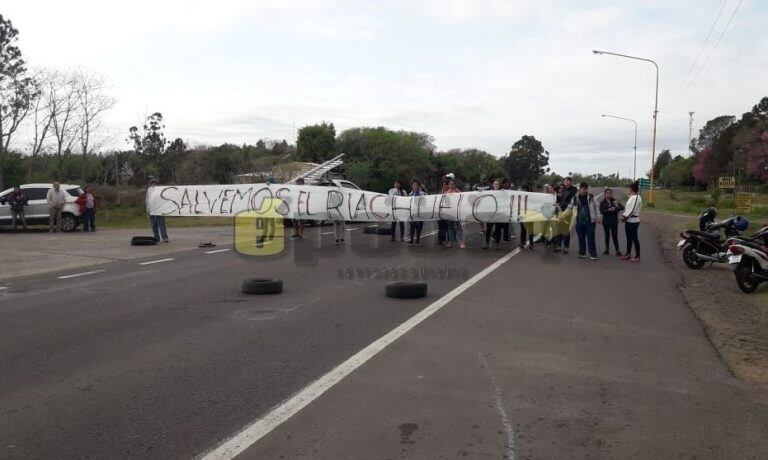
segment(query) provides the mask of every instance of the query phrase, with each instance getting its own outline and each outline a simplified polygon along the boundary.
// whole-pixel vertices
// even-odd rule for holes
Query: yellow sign
[[[731,189],[735,188],[735,178],[733,177],[729,177],[725,176],[719,178],[718,187],[721,189]]]
[[[752,207],[753,195],[749,193],[737,193],[735,198],[736,206],[738,212],[743,214],[747,214],[752,211]]]

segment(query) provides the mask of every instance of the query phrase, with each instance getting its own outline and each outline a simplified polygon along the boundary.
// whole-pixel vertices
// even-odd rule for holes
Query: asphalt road
[[[308,239],[287,243],[288,254],[272,258],[246,258],[218,248],[173,253],[3,281],[0,288],[0,458],[187,458],[205,454],[361,350],[461,285],[467,289],[369,360],[243,453],[243,458],[553,458],[608,457],[765,458],[768,447],[768,396],[760,389],[746,387],[728,373],[677,290],[673,273],[663,265],[654,233],[647,225],[643,230],[644,260],[639,266],[610,258],[597,261],[527,252],[517,253],[471,286],[462,284],[508,252],[432,248],[433,234],[418,248],[354,231],[347,247],[333,246],[329,227],[308,230]],[[427,299],[394,301],[383,296],[385,269],[412,269],[431,278]],[[275,276],[284,279],[285,293],[275,296],[247,296],[238,290],[243,277]],[[477,233],[469,245],[479,246]]]

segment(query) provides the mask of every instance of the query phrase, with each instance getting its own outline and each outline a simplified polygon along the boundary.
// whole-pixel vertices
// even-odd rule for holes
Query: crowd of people
[[[642,204],[637,182],[629,186],[629,195],[625,205],[616,199],[612,189],[606,187],[596,196],[587,183],[581,183],[577,188],[570,177],[566,177],[561,185],[544,185],[542,192],[554,195],[556,213],[553,218],[545,222],[520,222],[518,226],[519,232],[519,248],[533,251],[537,241],[544,247],[554,252],[569,254],[572,228],[576,233],[578,244],[578,257],[598,260],[596,229],[599,224],[603,228],[605,248],[601,255],[610,255],[612,245],[614,254],[624,260],[640,262],[640,246],[638,234]],[[437,220],[437,244],[446,247],[466,248],[465,236],[467,223],[447,220]],[[484,235],[483,249],[489,249],[492,241],[496,248],[500,248],[501,242],[516,238],[514,228],[510,223],[500,222],[481,223],[481,231]],[[419,180],[413,180],[410,192],[405,191],[400,182],[396,181],[388,194],[397,196],[418,196],[427,194]],[[441,183],[441,194],[458,193],[462,191],[454,175],[448,173]],[[408,245],[419,245],[424,222],[409,222]],[[532,191],[528,185],[519,190],[513,181],[495,179],[490,186],[490,190],[513,190]],[[391,222],[391,241],[405,241],[405,222]],[[626,251],[621,253],[618,234],[620,222],[624,222],[626,241]]]
[[[597,260],[596,227],[602,225],[605,248],[602,255],[610,255],[612,246],[615,255],[624,260],[640,262],[639,226],[642,203],[637,182],[629,185],[629,195],[625,205],[616,199],[612,189],[606,187],[599,196],[591,192],[588,184],[582,182],[577,189],[570,177],[566,177],[561,185],[544,185],[542,192],[554,195],[556,215],[545,223],[519,222],[519,248],[533,251],[537,240],[545,247],[554,252],[569,254],[572,227],[577,235],[579,257]],[[437,220],[437,244],[449,248],[453,247],[466,248],[466,223],[448,220]],[[96,232],[96,213],[98,209],[98,201],[90,184],[86,186],[73,203],[78,206],[83,232]],[[68,200],[66,193],[58,182],[54,182],[46,197],[49,210],[49,229],[50,233],[61,232],[62,212]],[[481,222],[481,230],[484,235],[483,249],[489,249],[492,240],[495,247],[499,248],[502,241],[508,242],[516,237],[514,227],[508,222]],[[17,185],[8,198],[15,232],[19,223],[26,230],[25,208],[29,200]],[[420,181],[414,179],[408,192],[398,180],[394,184],[388,195],[399,196],[420,196],[428,194]],[[150,216],[150,223],[155,241],[169,242],[164,216]],[[407,241],[409,245],[420,245],[424,223],[420,221],[410,221]],[[453,174],[447,174],[442,181],[440,194],[461,193],[461,187]],[[406,241],[405,222],[391,222],[391,241]],[[335,244],[345,243],[346,222],[342,220],[333,220]],[[513,181],[495,179],[490,186],[491,190],[518,190]],[[292,238],[303,238],[304,220],[294,219]],[[624,222],[626,251],[622,254],[619,243],[618,230],[620,222]],[[268,221],[262,223],[268,234],[274,235],[274,222],[270,219],[262,219]],[[157,185],[157,181],[150,181],[149,188]],[[522,191],[531,191],[530,187],[524,186]],[[304,184],[300,178],[296,185]]]

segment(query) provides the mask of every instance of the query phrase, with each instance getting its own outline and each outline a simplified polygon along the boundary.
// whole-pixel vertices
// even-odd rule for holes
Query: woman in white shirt
[[[625,206],[625,209],[622,215],[622,219],[625,223],[625,232],[627,243],[627,250],[625,254],[621,259],[633,262],[640,262],[640,245],[638,233],[640,222],[640,214],[642,210],[642,199],[639,194],[639,187],[637,182],[630,184],[630,195]],[[631,256],[633,245],[635,249],[635,257]]]

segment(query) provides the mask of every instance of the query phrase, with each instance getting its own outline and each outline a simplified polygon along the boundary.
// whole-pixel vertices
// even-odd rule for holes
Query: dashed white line
[[[207,251],[203,253],[207,254],[214,254],[219,253],[226,252],[231,250],[231,248],[225,248],[227,249],[222,249]]]
[[[8,288],[6,287],[0,287],[0,291],[5,290]]]
[[[360,229],[358,228],[351,228],[347,229],[347,231],[352,231]]]
[[[211,451],[202,456],[202,460],[231,459],[237,456],[293,416],[343,379],[398,339],[445,306],[451,301],[516,255],[520,253],[519,248],[502,257],[421,311],[363,349],[306,387],[259,419],[255,421]]]
[[[107,271],[102,269],[103,270],[97,270],[80,273],[68,275],[60,276],[59,275],[58,279],[67,279],[72,278],[89,275],[94,274],[101,273]]]
[[[335,233],[331,231],[332,232],[323,232],[322,235],[327,235]]]
[[[159,263],[167,262],[175,260],[174,258],[165,258],[167,259],[162,259],[144,262],[142,263],[139,264],[141,265],[149,265]]]

